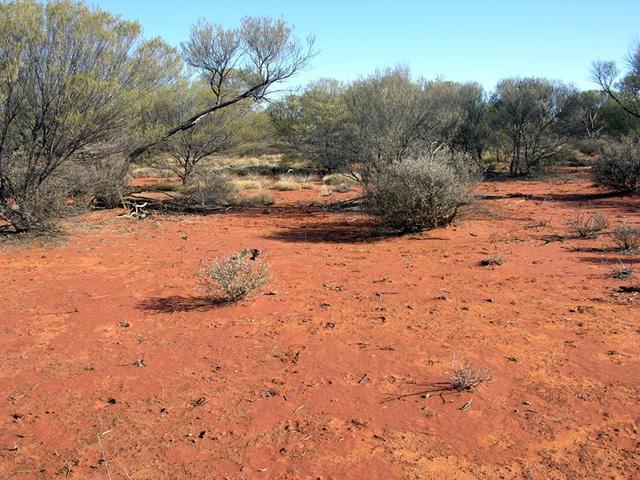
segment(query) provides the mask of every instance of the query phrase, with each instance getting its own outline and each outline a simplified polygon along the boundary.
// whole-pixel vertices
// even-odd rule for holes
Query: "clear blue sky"
[[[458,81],[476,80],[490,90],[499,79],[509,76],[544,76],[572,83],[581,88],[594,88],[588,77],[591,62],[596,59],[610,59],[622,62],[633,40],[640,40],[640,0],[394,0],[133,0],[88,0],[92,4],[141,23],[148,36],[160,36],[175,46],[187,38],[192,24],[200,17],[232,27],[245,15],[267,15],[283,18],[294,25],[299,36],[315,35],[320,52],[309,69],[295,81],[301,84],[324,76],[348,81],[381,68],[398,65],[408,66],[414,75]]]

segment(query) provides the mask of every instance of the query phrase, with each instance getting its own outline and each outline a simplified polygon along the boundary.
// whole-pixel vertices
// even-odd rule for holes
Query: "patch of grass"
[[[283,178],[273,184],[271,188],[280,191],[295,191],[301,188],[300,184],[296,180]]]
[[[333,190],[331,186],[325,185],[323,185],[320,190],[320,195],[323,196],[330,196],[333,194]]]
[[[254,195],[249,196],[239,197],[234,200],[235,205],[248,207],[249,206],[268,206],[276,204],[275,199],[271,193],[267,192],[261,192]]]
[[[237,179],[233,181],[233,183],[237,190],[241,191],[242,190],[259,189],[263,187],[263,183],[261,180],[254,178],[240,178],[242,179]]]
[[[504,257],[500,256],[492,256],[484,258],[480,261],[480,265],[483,266],[491,266],[502,265],[506,263],[506,259]]]

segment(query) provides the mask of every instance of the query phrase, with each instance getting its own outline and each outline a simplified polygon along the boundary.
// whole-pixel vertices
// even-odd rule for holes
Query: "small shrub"
[[[598,184],[620,192],[636,192],[640,191],[640,145],[630,140],[626,140],[621,142],[610,141],[602,144],[600,150],[600,158],[593,164],[593,173],[594,181]]]
[[[614,230],[613,235],[614,241],[621,250],[629,252],[634,252],[640,248],[640,228],[624,224],[619,226]]]
[[[606,217],[601,214],[590,215],[586,215],[582,212],[576,212],[574,216],[570,219],[567,222],[568,227],[578,236],[582,238],[591,238],[595,236],[600,232],[608,227],[608,221]]]
[[[279,191],[295,191],[301,188],[299,183],[292,179],[282,178],[273,184],[272,188]]]
[[[166,182],[162,182],[152,186],[151,189],[152,190],[164,192],[176,191],[180,190],[180,185],[174,183]]]
[[[257,249],[245,249],[230,256],[215,259],[207,264],[203,265],[200,271],[200,283],[207,297],[214,301],[222,299],[232,303],[246,298],[248,294],[266,284],[269,279],[269,273],[268,264],[258,257],[260,253]]]
[[[210,170],[198,171],[183,189],[185,201],[189,204],[195,204],[203,206],[214,205],[219,205],[227,203],[232,199],[236,191],[231,179],[226,175],[216,171]]]
[[[365,180],[365,203],[370,213],[380,216],[388,225],[404,233],[417,232],[445,225],[451,222],[455,218],[459,206],[469,201],[472,197],[472,176],[463,166],[451,164],[448,160],[437,158],[411,158],[382,167]]]
[[[619,279],[625,279],[633,277],[634,271],[633,266],[622,263],[624,262],[619,262],[619,265],[613,268],[610,275],[612,278]]]
[[[497,256],[490,256],[492,257],[487,257],[481,260],[480,263],[483,266],[488,266],[503,265],[507,261],[503,258],[505,257]]]
[[[471,390],[482,383],[487,382],[493,379],[492,372],[487,368],[477,368],[466,362],[456,365],[452,361],[452,369],[450,375],[451,388],[460,392]]]

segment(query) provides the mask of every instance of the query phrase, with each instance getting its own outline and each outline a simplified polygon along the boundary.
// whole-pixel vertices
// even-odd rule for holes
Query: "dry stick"
[[[101,454],[105,467],[108,479],[112,480],[107,460],[105,455],[105,451],[100,439],[101,434],[96,433],[97,438],[100,449]]]

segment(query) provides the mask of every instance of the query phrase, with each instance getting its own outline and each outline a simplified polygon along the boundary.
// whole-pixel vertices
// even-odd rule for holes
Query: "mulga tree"
[[[157,147],[157,151],[166,155],[161,156],[157,166],[168,169],[180,178],[183,184],[187,184],[191,181],[198,166],[203,159],[211,155],[228,151],[235,143],[237,138],[238,120],[243,113],[240,104],[228,108],[217,110],[208,115],[198,122],[191,128],[183,130],[168,138]],[[209,100],[210,92],[209,86],[200,81],[191,82],[183,79],[161,93],[150,114],[151,118],[151,124],[166,128],[170,128],[186,118],[194,112],[205,108]]]
[[[499,82],[491,100],[493,121],[494,125],[506,143],[506,148],[510,155],[509,174],[516,175],[527,174],[542,166],[556,154],[558,148],[567,141],[565,123],[570,121],[568,113],[576,99],[575,89],[562,83],[540,78],[510,78]]]
[[[121,137],[138,121],[149,98],[178,72],[178,58],[175,52],[159,39],[143,41],[139,24],[127,21],[86,5],[67,1],[42,3],[30,0],[0,4],[0,212],[16,232],[26,231],[42,224],[49,213],[52,202],[49,194],[56,191],[53,184],[62,165],[75,159],[104,157],[126,148]]]
[[[216,112],[241,103],[250,102],[256,103],[268,99],[269,95],[277,91],[278,87],[294,76],[309,63],[315,54],[313,37],[308,37],[304,43],[294,35],[293,27],[282,20],[277,20],[267,17],[244,17],[237,28],[228,28],[202,20],[192,28],[189,39],[181,45],[183,59],[210,88],[206,106],[198,108],[149,142],[143,144],[129,152],[128,161],[134,162],[149,151],[160,147],[172,137],[193,128],[199,123]]]

